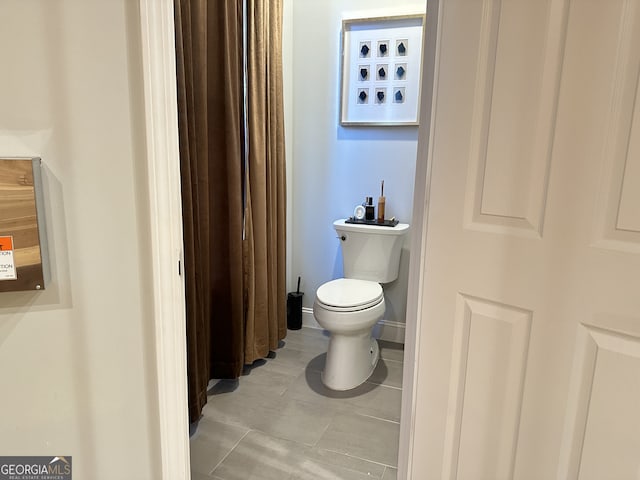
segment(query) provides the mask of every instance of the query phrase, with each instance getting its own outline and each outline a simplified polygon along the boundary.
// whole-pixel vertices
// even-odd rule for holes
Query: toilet
[[[372,336],[373,327],[384,316],[385,302],[381,284],[394,281],[398,276],[401,249],[410,225],[401,223],[393,227],[347,223],[344,218],[333,223],[342,247],[344,277],[324,283],[317,290],[313,310],[316,321],[330,333],[330,337],[322,379],[325,386],[333,390],[349,390],[358,386],[367,380],[375,368],[379,357],[378,343]]]

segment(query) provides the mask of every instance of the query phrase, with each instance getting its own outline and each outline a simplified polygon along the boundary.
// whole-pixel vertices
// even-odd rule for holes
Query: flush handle
[[[344,235],[343,235],[339,237],[335,237],[338,238],[342,241],[346,241],[347,237]]]

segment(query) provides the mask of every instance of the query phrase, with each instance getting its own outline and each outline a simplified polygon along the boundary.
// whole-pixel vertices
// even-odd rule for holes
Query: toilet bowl
[[[384,316],[385,302],[381,283],[393,282],[398,276],[400,253],[404,237],[410,226],[406,224],[399,224],[394,227],[386,227],[350,223],[344,220],[336,220],[333,225],[340,239],[343,256],[344,277],[329,281],[318,288],[313,308],[314,315],[318,323],[330,333],[330,338],[322,378],[324,385],[333,390],[349,390],[365,382],[374,371],[379,357],[378,343],[372,336],[373,327]]]
[[[354,388],[366,381],[375,369],[379,356],[378,344],[371,336],[372,329],[385,313],[385,303],[382,288],[377,282],[362,280],[341,278],[323,284],[317,291],[313,309],[316,320],[323,328],[331,333],[324,369],[322,373],[322,382],[330,389],[342,391]]]

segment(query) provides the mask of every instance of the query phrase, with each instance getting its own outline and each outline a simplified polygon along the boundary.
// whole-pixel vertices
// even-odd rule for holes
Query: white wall
[[[41,156],[44,164],[44,185],[52,281],[44,292],[0,293],[0,454],[5,455],[73,455],[74,479],[155,479],[160,477],[153,341],[153,316],[151,312],[147,226],[145,158],[137,0],[3,0],[0,4],[0,66],[0,156]]]
[[[426,0],[333,0],[320,2],[315,0],[287,0],[292,13],[285,17],[285,36],[289,17],[293,47],[289,57],[285,56],[285,74],[292,77],[290,89],[285,91],[285,103],[289,102],[292,111],[287,123],[287,136],[293,140],[287,157],[292,169],[288,187],[292,219],[289,232],[292,248],[289,288],[295,289],[296,276],[301,275],[305,307],[312,307],[316,290],[322,283],[342,275],[342,269],[339,242],[332,227],[333,220],[351,215],[356,204],[362,203],[365,196],[373,196],[377,202],[381,180],[385,180],[386,218],[394,216],[403,222],[411,223],[413,191],[417,144],[417,127],[341,127],[339,123],[340,57],[341,25],[343,18],[366,17],[425,12]],[[409,252],[407,247],[404,252],[399,280],[385,288],[388,308],[384,319],[404,323]]]

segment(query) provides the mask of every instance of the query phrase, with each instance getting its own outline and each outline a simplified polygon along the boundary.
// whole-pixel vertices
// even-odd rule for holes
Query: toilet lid
[[[383,291],[381,286],[376,282],[364,280],[340,278],[326,283],[320,286],[316,293],[316,297],[319,302],[328,306],[340,308],[346,308],[363,307],[379,303],[383,297]]]

